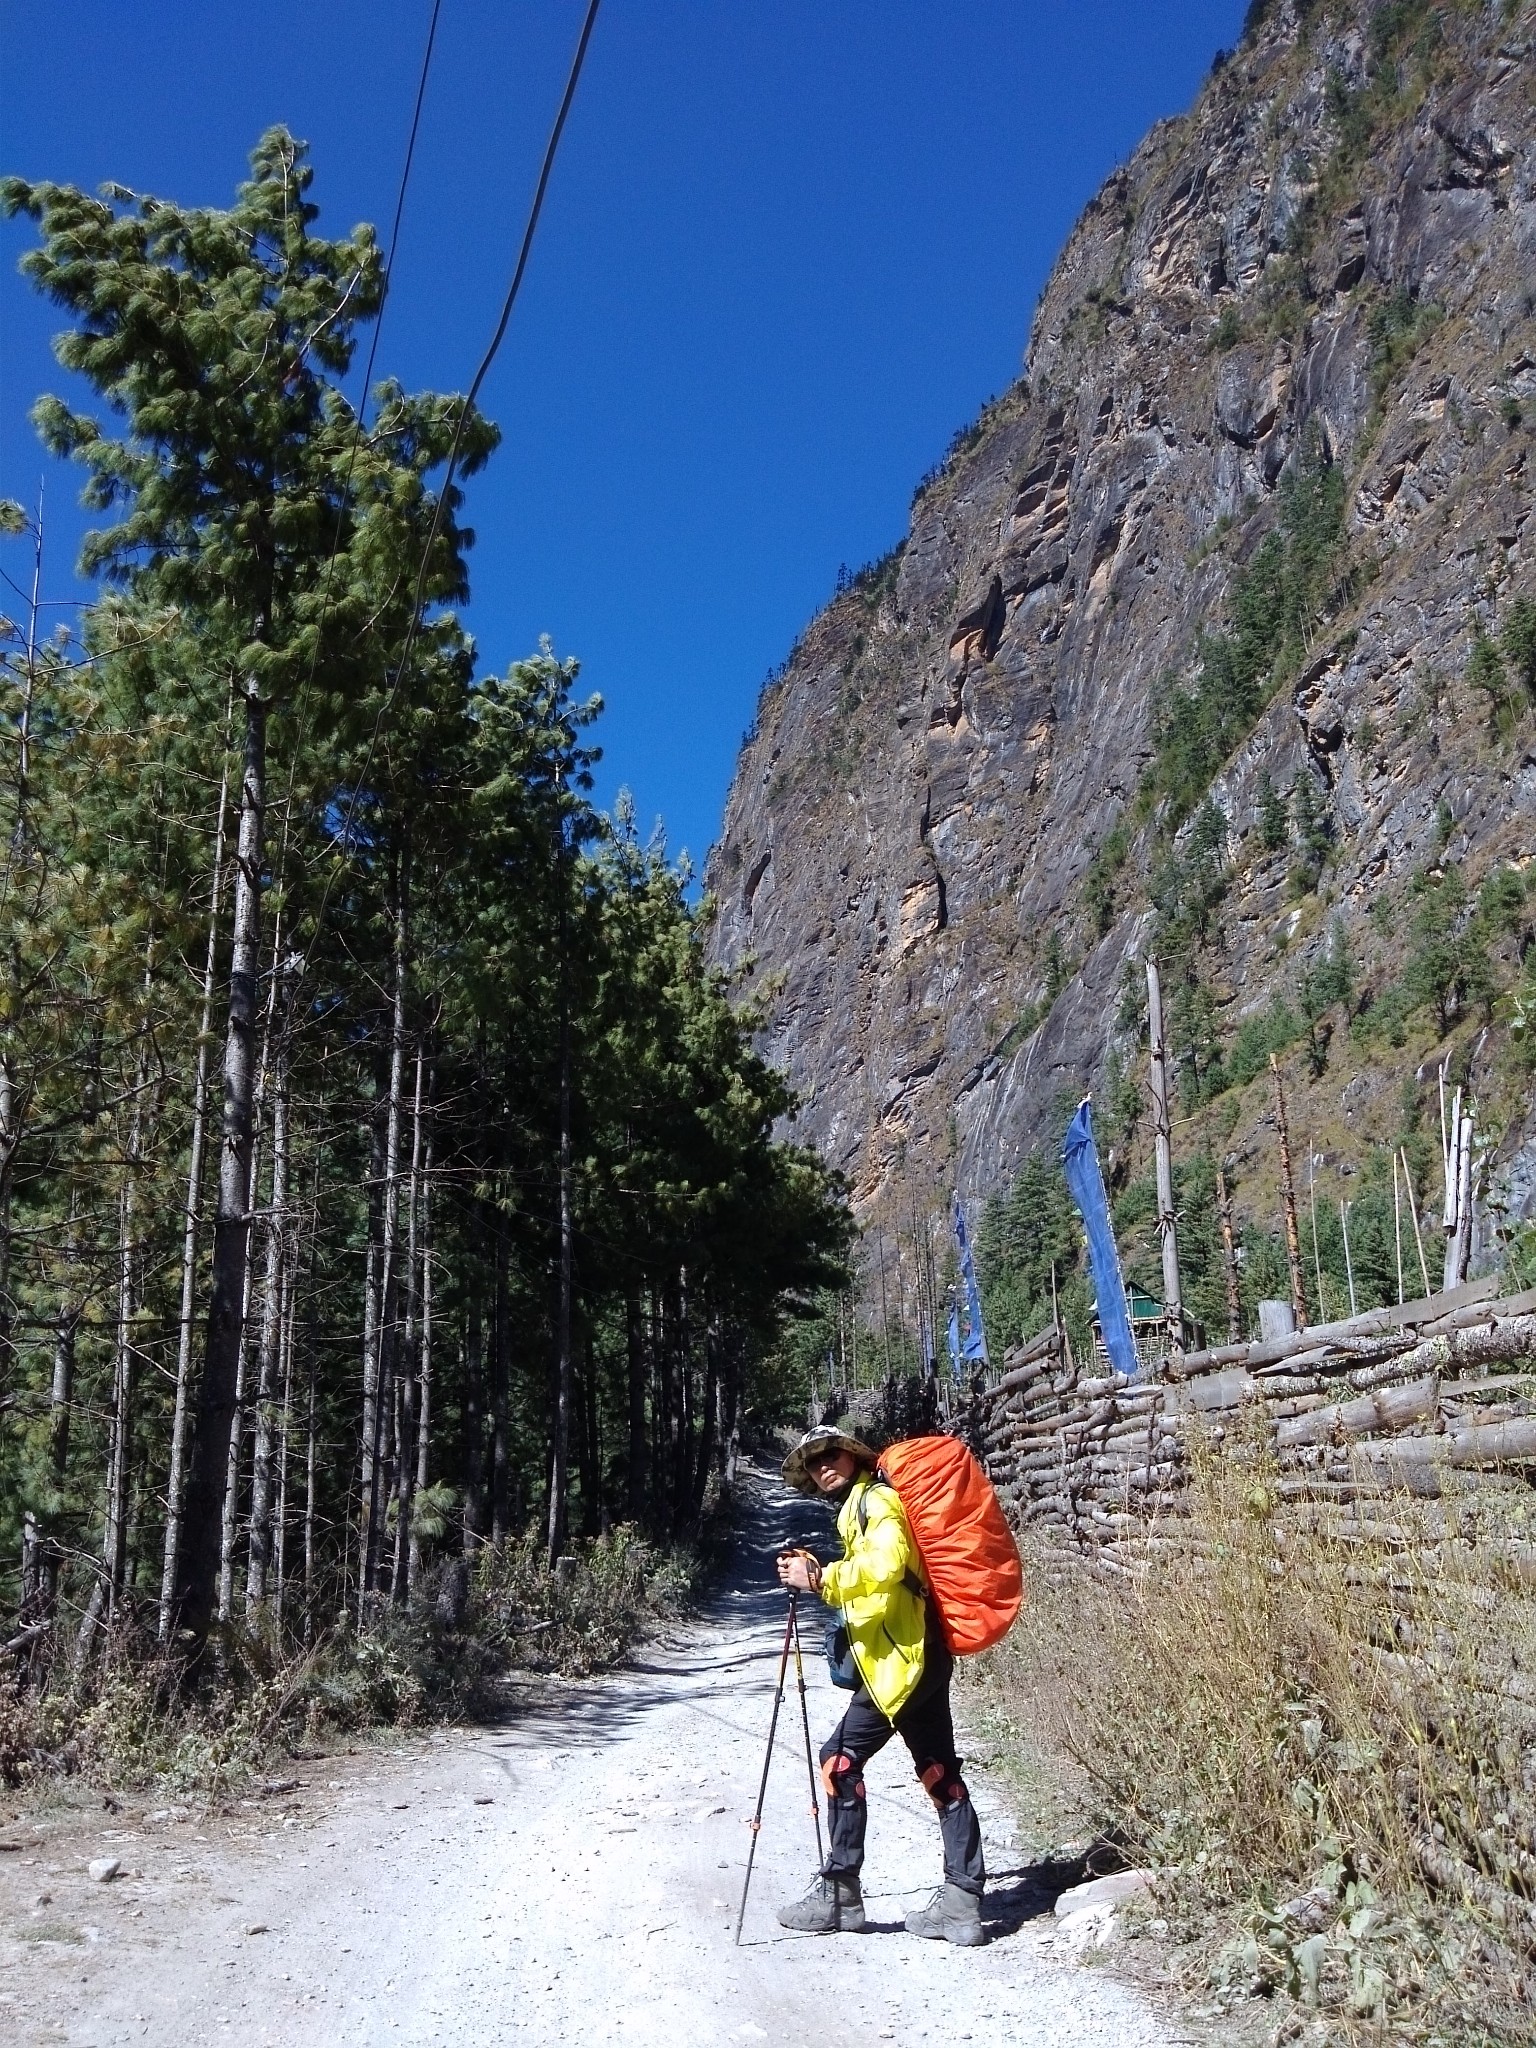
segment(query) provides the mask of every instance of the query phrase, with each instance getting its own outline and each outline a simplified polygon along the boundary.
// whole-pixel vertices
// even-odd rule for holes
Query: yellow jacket
[[[893,1487],[862,1478],[854,1483],[837,1516],[837,1530],[846,1551],[842,1561],[824,1566],[820,1591],[824,1603],[842,1611],[856,1665],[873,1702],[891,1720],[916,1689],[924,1668],[925,1603],[920,1557],[901,1503]]]

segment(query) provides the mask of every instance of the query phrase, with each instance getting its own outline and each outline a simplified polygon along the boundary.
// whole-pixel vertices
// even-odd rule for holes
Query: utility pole
[[[1149,959],[1146,965],[1149,1008],[1149,1038],[1155,1138],[1158,1216],[1166,1315],[1170,1336],[1170,1350],[1175,1356],[1183,1354],[1183,1319],[1171,1169],[1171,1137],[1160,981],[1157,964]]]
[[[1445,1193],[1443,1224],[1447,1237],[1442,1286],[1448,1290],[1465,1282],[1470,1257],[1472,1213],[1472,1148],[1474,1117],[1470,1100],[1459,1087],[1455,1093],[1449,1136],[1444,1155]]]
[[[1283,1089],[1276,1055],[1270,1053],[1269,1060],[1274,1089],[1276,1119],[1280,1153],[1281,1187],[1285,1222],[1287,1251],[1293,1306],[1297,1328],[1302,1329],[1308,1326],[1297,1221],[1288,1128]]]

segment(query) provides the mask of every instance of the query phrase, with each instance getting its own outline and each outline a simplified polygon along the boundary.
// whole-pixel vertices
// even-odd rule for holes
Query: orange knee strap
[[[829,1800],[841,1797],[863,1798],[864,1794],[863,1778],[855,1776],[845,1789],[839,1786],[838,1779],[858,1772],[857,1760],[843,1753],[836,1753],[822,1760],[821,1777]]]
[[[968,1796],[967,1789],[958,1773],[950,1775],[942,1763],[935,1762],[918,1773],[922,1785],[935,1805],[942,1809],[953,1805]]]

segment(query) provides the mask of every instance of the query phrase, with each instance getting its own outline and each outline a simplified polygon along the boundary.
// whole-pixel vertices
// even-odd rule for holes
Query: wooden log
[[[1418,1437],[1399,1437],[1387,1442],[1361,1444],[1359,1454],[1381,1463],[1430,1464],[1442,1460],[1459,1469],[1536,1461],[1536,1417],[1512,1422],[1479,1424]]]
[[[1201,1378],[1168,1387],[1164,1405],[1165,1415],[1205,1413],[1242,1406],[1255,1398],[1257,1391],[1255,1380],[1249,1371],[1240,1367],[1230,1367]]]
[[[1372,1311],[1330,1324],[1317,1324],[1287,1336],[1254,1343],[1220,1346],[1186,1354],[1176,1372],[1170,1370],[1169,1377],[1187,1380],[1228,1366],[1241,1365],[1253,1370],[1322,1349],[1343,1350],[1380,1339],[1390,1342],[1406,1331],[1422,1336],[1476,1323],[1503,1320],[1536,1312],[1536,1288],[1501,1300],[1497,1295],[1497,1279],[1490,1277],[1435,1296]]]
[[[1276,1420],[1275,1439],[1278,1449],[1365,1436],[1375,1431],[1397,1431],[1435,1414],[1440,1383],[1436,1375],[1428,1375],[1403,1385],[1388,1386],[1287,1419]]]

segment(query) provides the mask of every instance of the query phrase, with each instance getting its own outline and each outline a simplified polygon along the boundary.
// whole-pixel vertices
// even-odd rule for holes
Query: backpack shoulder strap
[[[868,1483],[860,1489],[855,1505],[860,1535],[865,1535],[868,1525],[867,1494],[875,1484],[895,1491],[885,1474],[878,1468]],[[922,1578],[909,1567],[905,1573],[903,1581],[908,1590],[926,1599],[928,1590]]]
[[[867,1532],[868,1520],[867,1497],[870,1488],[876,1485],[888,1487],[890,1483],[882,1472],[877,1469],[874,1474],[859,1490],[856,1501],[856,1515],[861,1536]]]

